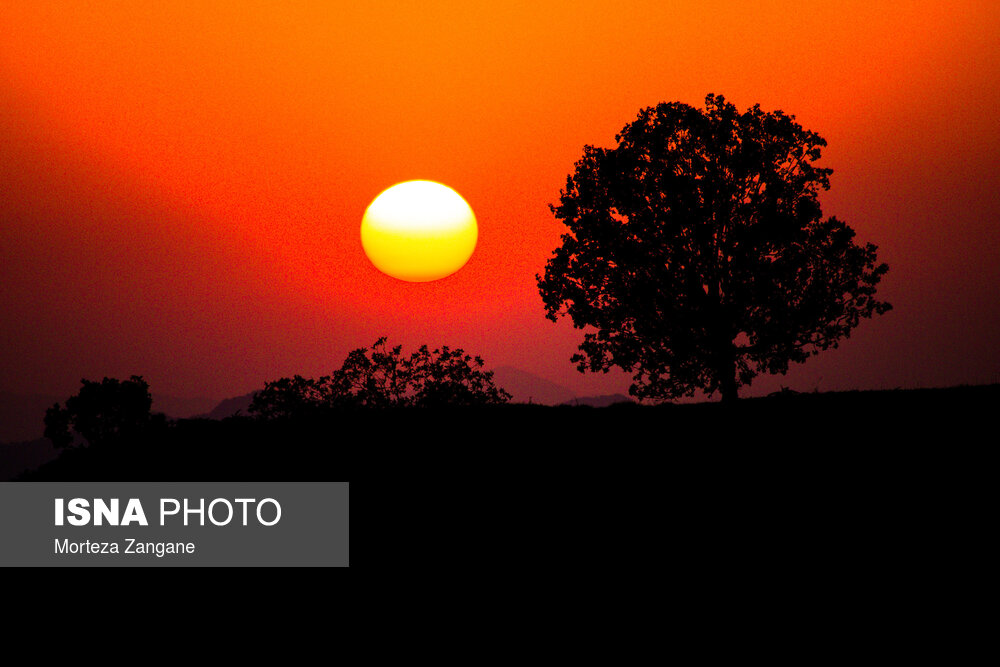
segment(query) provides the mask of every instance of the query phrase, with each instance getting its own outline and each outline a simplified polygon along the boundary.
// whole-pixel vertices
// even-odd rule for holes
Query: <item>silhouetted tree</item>
[[[410,357],[408,365],[412,395],[410,400],[413,405],[424,406],[461,405],[465,406],[506,403],[512,396],[494,383],[492,371],[483,371],[484,361],[481,357],[468,355],[461,349],[451,349],[447,346],[431,351],[424,345]]]
[[[837,344],[863,319],[886,312],[892,306],[875,298],[876,286],[889,267],[877,263],[875,245],[857,245],[854,230],[835,218],[823,218],[817,194],[829,188],[830,169],[814,166],[826,142],[781,111],[764,113],[757,104],[742,114],[721,96],[708,95],[704,111],[678,102],[646,108],[616,136],[617,147],[608,149],[587,146],[552,213],[570,228],[537,280],[549,320],[567,314],[577,328],[590,328],[572,359],[581,371],[608,371],[613,365],[634,373],[630,393],[640,398],[673,398],[703,390],[731,402],[758,373],[785,373],[790,365]]]
[[[330,407],[331,389],[328,375],[314,380],[297,375],[291,378],[283,378],[266,384],[264,389],[255,393],[248,411],[257,416],[269,419],[294,415],[306,415]]]
[[[47,410],[45,417],[45,436],[58,448],[69,447],[79,436],[89,444],[104,444],[117,442],[141,434],[152,422],[153,417],[151,413],[152,399],[148,385],[141,376],[131,376],[130,380],[121,381],[111,378],[105,378],[99,382],[83,379],[80,391],[66,400],[64,406],[57,403]]]
[[[330,377],[333,394],[342,402],[368,407],[394,407],[412,405],[412,396],[415,392],[416,373],[415,368],[415,354],[408,357],[402,356],[402,346],[387,347],[385,337],[380,337],[371,348],[359,348],[350,352],[341,367]]]
[[[426,344],[408,356],[403,355],[402,346],[388,347],[383,336],[370,348],[359,348],[350,352],[340,368],[331,375],[313,379],[296,376],[267,383],[264,389],[255,395],[249,409],[252,414],[266,419],[308,415],[335,408],[352,407],[422,407],[453,405],[482,405],[508,402],[512,396],[494,383],[492,371],[483,371],[484,359],[446,346],[431,351]]]

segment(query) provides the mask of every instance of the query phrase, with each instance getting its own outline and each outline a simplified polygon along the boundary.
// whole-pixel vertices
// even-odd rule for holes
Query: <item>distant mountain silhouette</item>
[[[606,407],[617,404],[626,403],[634,403],[635,401],[627,395],[617,393],[613,394],[609,394],[593,396],[578,397],[564,403],[566,405],[578,405],[594,407]]]
[[[195,397],[182,397],[153,393],[152,412],[161,412],[174,419],[183,419],[206,413],[219,403],[217,398]]]
[[[514,403],[529,403],[548,405],[578,405],[594,407],[605,407],[616,404],[635,402],[629,397],[619,393],[613,394],[577,397],[569,389],[522,370],[511,367],[496,368],[495,378],[498,384],[512,394]],[[239,413],[244,416],[248,415],[248,409],[255,392],[251,392],[247,394],[223,400],[208,412],[195,415],[189,418],[221,420]]]
[[[494,378],[496,383],[512,395],[512,403],[526,403],[530,402],[535,404],[554,405],[565,403],[577,398],[572,390],[526,371],[510,366],[500,366],[494,370]]]
[[[249,407],[256,392],[251,392],[243,395],[222,400],[216,406],[206,413],[195,415],[192,419],[207,419],[220,420],[234,415],[238,413],[247,417]]]
[[[512,394],[512,403],[531,403],[545,405],[575,404],[602,407],[619,402],[632,400],[626,396],[619,394],[601,396],[579,397],[570,389],[518,368],[509,366],[500,366],[493,371],[496,384]],[[196,419],[209,419],[220,420],[232,416],[238,412],[246,416],[255,391],[244,395],[228,398],[220,402],[210,410],[190,417]],[[157,407],[154,399],[154,410]],[[176,416],[168,413],[172,417]]]
[[[4,443],[28,441],[42,438],[44,431],[44,418],[46,410],[57,402],[64,400],[65,396],[61,397],[39,394],[18,394],[10,392],[0,392],[0,443]]]

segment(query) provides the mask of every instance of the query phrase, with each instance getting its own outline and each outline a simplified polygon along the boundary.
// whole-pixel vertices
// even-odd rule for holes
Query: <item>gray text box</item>
[[[349,482],[175,483],[98,483],[14,483],[0,483],[0,566],[349,566]],[[130,498],[138,500],[148,526],[132,521],[130,525],[107,525],[112,519],[102,512],[101,525],[95,525],[95,499],[102,499],[110,508],[112,499],[118,499],[118,523],[123,523]],[[71,499],[86,499],[91,516],[86,525],[71,525],[70,519],[79,522],[84,516],[69,507]],[[161,527],[161,499],[178,501],[181,513],[167,516]],[[190,509],[197,510],[204,499],[204,527],[199,512],[188,513],[188,526],[183,525],[184,499]],[[63,499],[63,525],[57,525],[56,499]],[[281,519],[267,527],[276,517],[280,505]],[[243,509],[247,510],[247,526],[243,526]],[[166,502],[165,509],[172,510],[174,503]],[[260,504],[266,497],[276,502]],[[227,521],[230,506],[233,517]],[[173,548],[180,553],[165,553]]]

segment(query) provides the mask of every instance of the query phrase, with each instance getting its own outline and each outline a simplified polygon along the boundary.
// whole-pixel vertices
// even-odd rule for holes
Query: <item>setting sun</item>
[[[367,208],[361,226],[361,240],[365,252],[377,269],[393,277],[412,282],[426,282],[440,279],[455,273],[467,263],[475,249],[478,233],[476,219],[468,203],[453,189],[433,181],[415,180],[395,185],[381,193]]]

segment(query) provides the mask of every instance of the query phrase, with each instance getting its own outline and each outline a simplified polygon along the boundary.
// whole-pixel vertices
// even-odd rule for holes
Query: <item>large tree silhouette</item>
[[[645,109],[616,136],[617,146],[610,149],[587,146],[552,211],[569,229],[537,280],[549,320],[568,314],[577,328],[588,329],[573,360],[581,371],[608,371],[613,365],[634,373],[630,393],[640,398],[674,398],[703,390],[729,401],[759,373],[785,373],[790,365],[837,344],[863,319],[886,312],[892,306],[875,298],[876,286],[889,267],[877,262],[875,245],[857,245],[853,229],[835,218],[823,218],[817,194],[829,188],[830,169],[815,166],[826,142],[781,111],[765,112],[757,105],[741,113],[721,96],[708,95],[705,110],[675,102]]]

